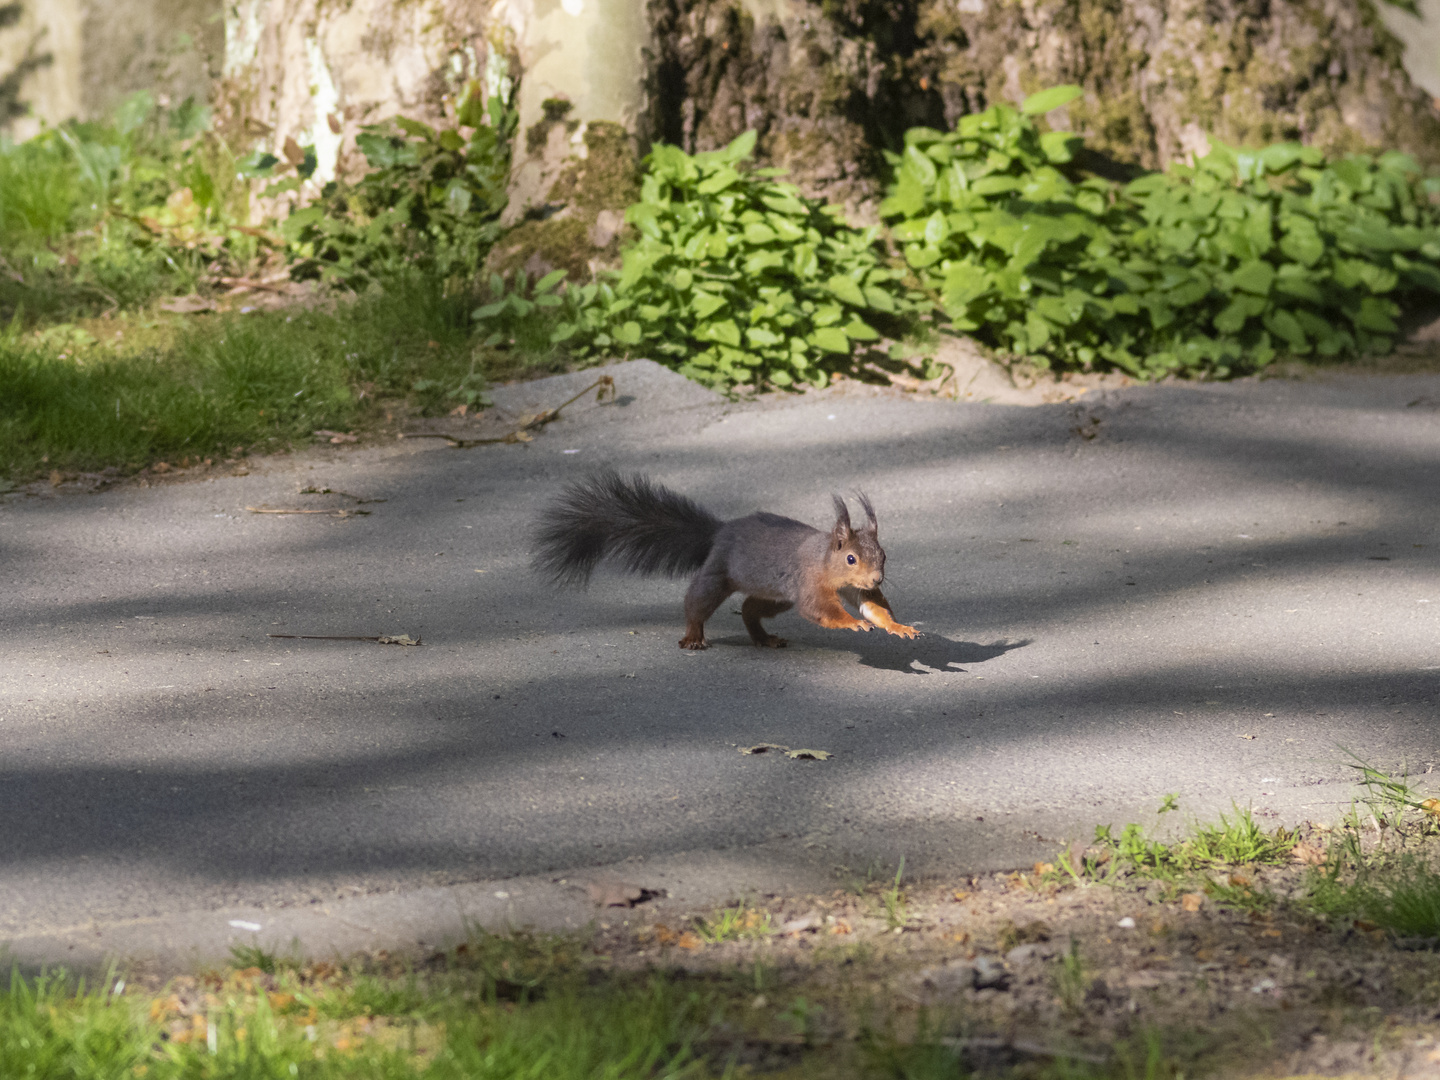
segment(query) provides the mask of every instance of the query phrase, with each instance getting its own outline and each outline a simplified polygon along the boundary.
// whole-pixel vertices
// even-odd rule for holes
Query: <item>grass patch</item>
[[[377,400],[414,395],[422,411],[449,410],[482,385],[493,364],[473,348],[468,329],[469,300],[445,296],[418,277],[394,281],[389,288],[314,310],[208,316],[180,321],[109,320],[27,334],[14,327],[0,339],[0,474],[19,480],[52,470],[137,469],[156,460],[196,459],[282,449],[308,441],[315,429],[348,429],[372,416]]]
[[[29,981],[13,974],[8,991],[0,992],[0,1076],[17,1077],[113,1078],[252,1077],[516,1078],[681,1077],[712,1075],[695,1047],[711,1028],[716,995],[663,976],[638,976],[591,987],[577,967],[553,973],[541,992],[504,996],[474,968],[465,965],[463,951],[430,971],[340,970],[326,963],[306,967],[234,968],[176,980],[156,993],[120,992],[124,983],[96,987],[55,972]],[[521,935],[500,946],[524,953],[535,940]]]
[[[1440,872],[1433,840],[1440,835],[1440,800],[1421,798],[1405,777],[1390,776],[1357,759],[1353,764],[1367,793],[1333,832],[1320,864],[1312,869],[1305,902],[1317,912],[1333,920],[1353,920],[1358,928],[1378,929],[1413,947],[1440,947]]]

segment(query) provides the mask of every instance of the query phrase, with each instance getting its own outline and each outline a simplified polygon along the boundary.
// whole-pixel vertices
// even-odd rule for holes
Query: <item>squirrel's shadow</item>
[[[963,673],[962,665],[982,663],[1029,644],[1032,640],[1000,641],[989,644],[961,641],[952,641],[937,634],[922,634],[914,639],[905,639],[874,629],[867,634],[855,634],[838,650],[857,654],[860,665],[882,670],[889,670],[918,675]],[[711,643],[751,647],[750,640],[742,637],[713,638]]]
[[[848,650],[857,653],[862,666],[919,675],[957,673],[964,671],[962,665],[982,663],[1029,644],[1031,639],[999,641],[988,644],[964,641],[953,641],[934,633],[922,634],[914,639],[906,639],[876,631],[872,631],[856,642],[847,642]]]

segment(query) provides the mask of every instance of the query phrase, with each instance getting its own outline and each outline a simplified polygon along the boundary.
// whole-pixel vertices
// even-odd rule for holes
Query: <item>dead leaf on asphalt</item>
[[[192,314],[212,311],[216,309],[216,304],[212,301],[194,294],[184,296],[174,297],[164,301],[157,306],[159,310],[171,313],[182,314]]]
[[[597,879],[586,884],[586,891],[592,901],[602,907],[631,907],[665,895],[664,890],[655,890],[616,879]]]
[[[413,639],[406,635],[382,635],[376,639],[379,644],[386,645],[417,646],[421,644],[421,639]]]
[[[784,753],[787,758],[799,760],[815,760],[822,761],[830,759],[833,755],[829,752],[821,750],[805,749],[799,749],[795,750],[788,750]]]
[[[1258,736],[1251,734],[1241,734],[1236,737],[1246,740],[1256,740]]]
[[[1321,847],[1302,841],[1293,848],[1291,853],[1294,860],[1305,865],[1322,866],[1327,862],[1327,852]]]
[[[763,754],[773,750],[788,753],[790,748],[786,745],[767,743],[758,743],[749,747],[740,748],[739,752],[743,755],[754,755]]]
[[[358,442],[358,435],[326,429],[319,429],[312,432],[314,437],[328,440],[332,444],[353,443]]]

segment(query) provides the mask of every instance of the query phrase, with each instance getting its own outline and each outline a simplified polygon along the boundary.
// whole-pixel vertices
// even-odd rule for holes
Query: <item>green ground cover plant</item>
[[[295,276],[318,276],[353,290],[387,281],[398,274],[422,272],[446,293],[473,292],[480,267],[502,231],[497,221],[505,206],[511,156],[510,147],[519,116],[497,95],[483,108],[476,85],[460,104],[454,126],[439,129],[401,116],[363,129],[355,140],[371,169],[357,182],[330,181],[313,203],[288,215],[281,228],[292,243]]]
[[[1354,155],[1326,163],[1318,151],[1292,142],[1243,151],[1215,142],[1204,158],[1123,184],[1079,173],[1071,166],[1082,141],[1061,131],[1041,132],[1035,119],[1080,94],[1079,87],[1058,87],[1033,95],[1017,110],[1003,104],[961,119],[953,132],[911,129],[902,155],[891,155],[897,178],[881,210],[905,256],[950,324],[998,349],[1058,368],[1117,367],[1143,379],[1174,373],[1220,377],[1262,368],[1278,354],[1329,357],[1390,350],[1403,304],[1440,291],[1440,220],[1430,201],[1440,181],[1422,178],[1416,162],[1402,154]]]
[[[886,263],[878,229],[854,229],[838,212],[777,179],[784,170],[745,170],[757,137],[751,130],[720,150],[690,155],[673,146],[657,145],[647,158],[641,201],[630,207],[625,218],[641,235],[624,253],[620,272],[568,290],[569,303],[551,338],[581,360],[622,354],[650,356],[699,381],[713,386],[827,384],[833,371],[850,369],[855,351],[904,326],[903,318],[921,309],[901,280],[906,273]]]
[[[1118,368],[1144,380],[1174,374],[1214,378],[1258,370],[1280,355],[1323,359],[1390,350],[1405,308],[1440,292],[1440,180],[1424,178],[1403,154],[1355,155],[1331,162],[1294,143],[1243,151],[1216,144],[1205,158],[1122,184],[1080,171],[1076,136],[1043,129],[1043,117],[1079,92],[1062,86],[961,119],[953,131],[910,130],[881,213],[888,227],[862,229],[782,180],[779,170],[749,168],[754,132],[720,150],[692,155],[658,144],[646,159],[641,199],[625,215],[635,234],[618,267],[586,281],[481,272],[497,239],[517,116],[498,94],[484,106],[473,85],[449,128],[398,118],[366,128],[356,140],[371,169],[361,180],[329,183],[314,202],[279,222],[249,225],[251,191],[280,195],[314,173],[313,147],[237,157],[194,103],[163,111],[147,93],[132,96],[109,122],[56,127],[23,144],[0,143],[0,317],[16,324],[0,344],[0,467],[16,478],[49,468],[126,466],[194,451],[283,446],[306,437],[304,428],[362,423],[376,395],[405,396],[424,415],[486,406],[492,377],[645,355],[717,389],[816,386],[882,361],[922,357],[927,378],[942,372],[923,357],[943,333],[970,333],[1005,357],[1063,370]],[[150,350],[91,347],[106,336],[82,317],[142,311],[160,295],[212,291],[228,275],[287,262],[294,276],[321,279],[323,308],[372,343],[359,350],[314,342],[311,316],[255,324],[271,342],[246,362],[233,355],[250,332],[178,331]],[[357,296],[392,319],[345,314],[325,295]],[[421,332],[407,333],[387,296],[411,307]],[[275,396],[292,383],[288,407]]]
[[[235,273],[284,242],[269,230],[249,226],[249,185],[244,165],[211,129],[209,110],[190,100],[171,110],[158,108],[153,96],[143,91],[131,96],[109,121],[69,124],[48,130],[23,143],[0,142],[0,316],[33,323],[140,306],[160,296],[192,291],[200,281],[217,273]]]

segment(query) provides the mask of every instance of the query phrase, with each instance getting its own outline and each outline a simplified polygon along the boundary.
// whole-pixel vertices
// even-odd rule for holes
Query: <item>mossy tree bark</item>
[[[777,0],[650,0],[656,48],[652,65],[652,132],[693,151],[721,146],[751,126],[760,129],[760,153],[772,163],[789,166],[805,186],[855,206],[875,196],[880,178],[877,150],[898,145],[907,126],[942,126],[998,101],[1017,103],[1033,91],[1061,83],[1080,83],[1086,96],[1049,120],[1084,135],[1089,146],[1116,165],[1150,169],[1206,147],[1208,136],[1247,146],[1292,138],[1336,153],[1380,146],[1410,151],[1428,164],[1440,163],[1440,115],[1427,94],[1413,86],[1402,65],[1402,48],[1368,0]]]

